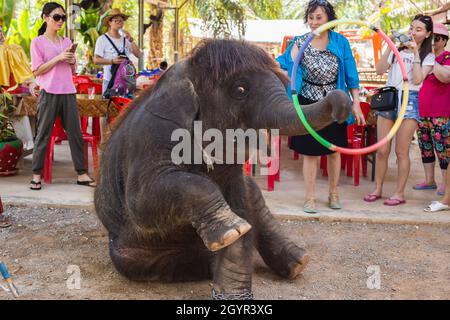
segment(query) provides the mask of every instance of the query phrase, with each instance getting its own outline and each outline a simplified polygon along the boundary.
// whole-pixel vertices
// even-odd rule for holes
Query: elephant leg
[[[267,207],[264,199],[259,188],[253,180],[249,177],[245,177],[250,204],[250,211],[253,215],[253,219],[255,234],[255,244],[257,249],[265,263],[272,271],[281,276],[290,279],[294,279],[302,272],[309,260],[309,256],[306,254],[304,249],[299,247],[295,244],[287,237],[283,233],[278,222]]]
[[[253,299],[253,295],[251,290],[252,284],[253,262],[253,248],[252,231],[236,241],[231,245],[218,252],[215,261],[215,265],[212,298],[216,300],[246,300]]]
[[[208,178],[203,176],[188,172],[173,170],[160,175],[156,181],[154,181],[136,176],[137,184],[133,184],[133,190],[127,190],[127,194],[133,195],[127,200],[128,212],[132,212],[134,223],[141,229],[144,234],[149,230],[162,234],[171,234],[181,225],[192,225],[209,251],[217,251],[231,244],[250,230],[251,226],[245,219],[238,216],[230,207],[224,198],[217,184]]]
[[[195,281],[210,279],[212,278],[212,267],[214,254],[205,247],[195,231],[191,227],[179,231],[176,236],[162,240],[160,239],[149,240],[139,239],[129,239],[125,240],[110,234],[109,247],[110,254],[113,264],[120,274],[131,280],[138,281],[159,280],[168,282]]]

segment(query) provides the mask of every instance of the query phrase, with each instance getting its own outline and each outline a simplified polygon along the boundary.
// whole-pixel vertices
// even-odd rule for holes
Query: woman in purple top
[[[39,32],[39,36],[32,41],[31,50],[32,70],[41,89],[38,105],[37,122],[37,134],[35,140],[32,165],[33,177],[30,183],[30,190],[41,190],[41,174],[43,169],[46,151],[56,118],[60,117],[63,126],[67,134],[75,169],[78,174],[77,184],[95,187],[94,182],[85,172],[83,142],[76,99],[76,89],[73,83],[72,76],[75,71],[76,62],[71,41],[57,35],[66,20],[65,10],[59,3],[49,2],[44,5],[41,17],[45,21]]]

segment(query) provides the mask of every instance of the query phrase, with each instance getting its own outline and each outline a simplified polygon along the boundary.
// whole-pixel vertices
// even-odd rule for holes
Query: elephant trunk
[[[336,90],[329,93],[325,98],[318,102],[307,106],[301,106],[303,112],[308,122],[315,131],[319,130],[329,125],[335,121],[340,123],[344,122],[347,118],[351,109],[351,100],[342,90]],[[302,135],[309,134],[300,120],[292,101],[286,95],[280,99],[278,103],[271,104],[267,107],[263,109],[256,121],[269,129],[279,129],[281,135]]]

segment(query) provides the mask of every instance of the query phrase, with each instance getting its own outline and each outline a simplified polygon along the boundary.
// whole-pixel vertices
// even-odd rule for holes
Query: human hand
[[[74,53],[70,52],[66,50],[57,56],[58,61],[61,62],[66,62],[71,63],[69,62],[75,60],[75,56]]]
[[[112,60],[112,64],[120,64],[126,60],[125,58],[121,57],[117,57],[113,59]]]
[[[122,29],[122,32],[125,38],[129,41],[133,41],[132,37],[131,36],[130,32],[126,31],[127,30]]]
[[[355,102],[353,103],[352,112],[355,118],[357,125],[365,125],[366,123],[364,115],[360,107],[360,103],[359,102]]]
[[[408,48],[409,49],[415,52],[418,51],[418,46],[416,42],[412,36],[411,39],[409,42],[405,43],[405,44]]]

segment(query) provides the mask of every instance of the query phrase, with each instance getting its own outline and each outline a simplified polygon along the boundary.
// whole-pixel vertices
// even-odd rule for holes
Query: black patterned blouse
[[[322,51],[315,48],[310,44],[306,49],[301,63],[302,73],[303,71],[302,88],[300,94],[306,98],[315,101],[321,100],[328,92],[336,89],[338,74],[338,59],[333,53],[327,50]],[[297,47],[300,48],[309,34],[307,34],[297,38],[296,43]]]

